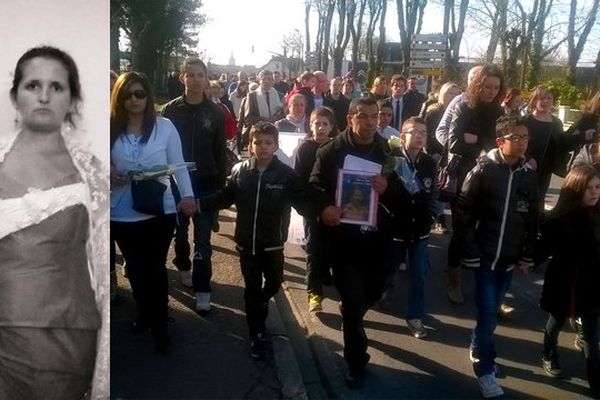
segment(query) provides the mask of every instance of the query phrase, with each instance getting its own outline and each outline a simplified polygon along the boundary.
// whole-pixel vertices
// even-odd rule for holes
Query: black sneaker
[[[562,370],[558,362],[558,358],[553,358],[549,359],[544,357],[542,359],[542,365],[543,369],[546,374],[547,375],[553,378],[558,378],[562,376]]]
[[[266,358],[267,342],[264,333],[259,333],[255,338],[251,340],[250,347],[250,357],[257,359],[262,359]]]

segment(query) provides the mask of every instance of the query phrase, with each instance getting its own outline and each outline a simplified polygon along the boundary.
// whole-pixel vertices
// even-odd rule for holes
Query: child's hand
[[[327,206],[321,213],[320,218],[323,223],[328,226],[336,226],[340,224],[340,220],[342,213],[342,209],[338,207],[334,206]]]
[[[195,214],[198,208],[195,199],[192,197],[183,197],[177,206],[177,209],[182,212],[185,216],[190,217]]]
[[[596,130],[592,128],[585,131],[584,136],[585,136],[584,139],[586,142],[589,142],[593,140]]]
[[[522,261],[519,261],[517,267],[517,268],[521,274],[526,275],[530,272],[530,264]]]
[[[464,133],[464,142],[467,144],[473,144],[477,143],[478,139],[478,136],[470,133]]]
[[[380,195],[384,193],[387,188],[388,184],[387,179],[382,176],[378,175],[373,177],[373,189]]]

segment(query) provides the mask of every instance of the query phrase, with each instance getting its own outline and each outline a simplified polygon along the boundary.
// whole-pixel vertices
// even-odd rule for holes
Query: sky
[[[217,64],[228,64],[232,51],[237,65],[254,65],[258,66],[266,64],[274,53],[282,53],[280,44],[284,35],[293,33],[296,28],[304,36],[305,32],[304,23],[304,0],[254,0],[250,3],[245,3],[238,0],[203,0],[201,10],[209,19],[208,23],[199,30],[199,52],[205,52],[209,57],[211,62]],[[389,2],[386,21],[388,40],[398,41],[399,37],[396,19],[396,10],[394,2]],[[439,22],[435,24],[434,10],[429,10],[431,16],[427,19],[437,26],[429,26],[428,32],[434,33],[442,30],[441,22],[443,17],[439,14]],[[311,17],[311,41],[313,46],[317,31],[317,17],[314,13]],[[242,6],[242,4],[250,4],[253,6]]]
[[[232,51],[237,65],[251,65],[260,66],[266,64],[273,55],[282,51],[280,44],[283,36],[292,33],[296,29],[304,36],[304,0],[253,0],[249,2],[238,0],[203,0],[201,10],[208,18],[207,24],[200,29],[198,51],[208,57],[213,64],[228,64]],[[485,50],[488,38],[474,31],[465,31],[461,45],[461,56],[475,57]],[[443,24],[443,14],[441,8],[430,2],[425,10],[426,16],[421,33],[441,33]],[[395,2],[389,1],[386,22],[388,41],[399,41]],[[594,61],[598,49],[597,36],[590,35],[581,61]],[[311,35],[312,47],[317,31],[316,24],[318,16],[311,14]]]

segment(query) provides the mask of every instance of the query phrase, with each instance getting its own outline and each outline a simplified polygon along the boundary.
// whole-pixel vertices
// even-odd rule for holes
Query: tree
[[[317,12],[318,18],[318,27],[315,48],[316,66],[320,69],[327,72],[329,59],[329,50],[331,30],[332,22],[335,9],[335,1],[323,0],[314,0],[314,6]]]
[[[305,53],[307,57],[310,53],[311,46],[310,39],[310,16],[311,4],[311,0],[306,0],[305,3]]]
[[[489,39],[484,58],[485,63],[492,63],[495,57],[498,45],[502,43],[501,37],[507,29],[508,5],[510,0],[482,0],[473,5],[468,8],[468,15],[471,21],[475,24],[489,36]]]
[[[368,61],[367,83],[369,84],[374,80],[375,76],[379,75],[381,71],[381,64],[383,53],[376,50],[385,42],[385,26],[384,22],[385,18],[385,10],[387,7],[387,0],[368,0],[368,8],[369,18],[366,33],[366,57]],[[380,35],[377,41],[377,47],[374,33],[378,21],[381,21],[380,28]]]
[[[596,56],[595,64],[594,79],[592,86],[595,90],[600,90],[600,50],[599,50]]]
[[[350,27],[354,22],[354,18],[356,11],[356,2],[353,0],[336,0],[338,20],[338,27],[333,50],[334,74],[336,76],[341,75],[343,57],[350,39]]]
[[[596,20],[600,0],[594,0],[589,12],[587,9],[579,10],[577,8],[577,0],[571,0],[570,5],[570,10],[568,24],[568,33],[567,37],[568,49],[568,60],[566,77],[570,83],[575,84],[576,67],[581,55],[589,34]],[[578,10],[583,16],[579,29],[576,29]],[[581,32],[576,43],[576,37],[577,31]]]
[[[396,0],[399,30],[402,49],[404,67],[403,68],[403,73],[408,75],[410,64],[410,48],[412,35],[416,33],[420,33],[425,6],[427,5],[427,0],[406,0],[405,4],[403,0]]]
[[[447,36],[447,46],[444,72],[445,80],[459,81],[459,74],[458,66],[460,46],[465,28],[465,19],[470,0],[460,0],[458,12],[458,23],[456,17],[455,0],[446,0],[444,3],[444,32]]]
[[[367,4],[367,0],[359,0],[359,7],[358,18],[355,24],[349,21],[350,32],[352,40],[352,54],[351,59],[352,65],[356,65],[358,59],[359,45],[359,41],[362,36],[363,22],[363,17],[365,13],[365,9]]]
[[[120,63],[121,54],[119,48],[120,30],[122,15],[123,10],[120,1],[116,0],[111,0],[110,5],[110,68],[118,73],[121,70]]]
[[[160,84],[168,64],[167,59],[174,55],[184,56],[190,54],[190,49],[196,46],[197,42],[196,36],[197,28],[205,22],[205,17],[199,13],[200,0],[155,0],[150,2],[143,0],[114,0],[114,5],[118,7],[121,13],[119,20],[120,29],[124,31],[130,42],[132,68],[145,73],[153,84]]]

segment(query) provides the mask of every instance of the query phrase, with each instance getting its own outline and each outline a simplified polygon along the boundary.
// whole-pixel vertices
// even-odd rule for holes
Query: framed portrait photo
[[[372,178],[377,174],[372,172],[368,172],[340,169],[338,175],[338,181],[336,193],[336,205],[342,209],[342,216],[340,220],[343,223],[370,226],[375,226],[377,219],[377,210],[378,194],[373,190],[372,183]]]

